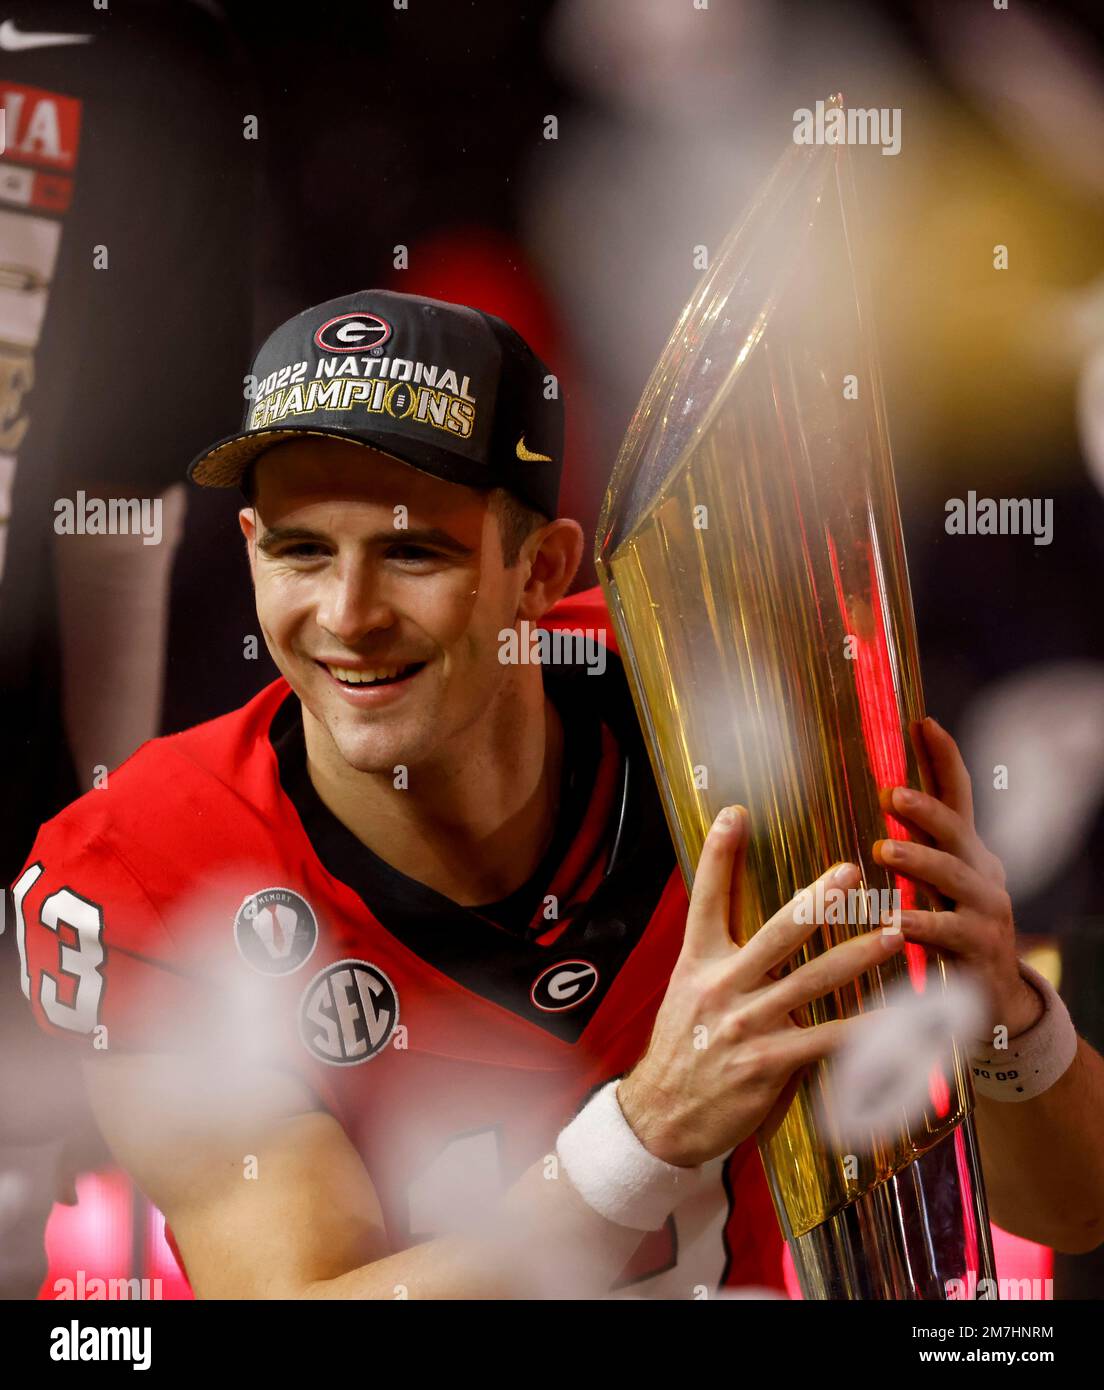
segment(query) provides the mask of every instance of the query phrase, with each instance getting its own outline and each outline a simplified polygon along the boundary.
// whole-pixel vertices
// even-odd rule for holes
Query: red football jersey
[[[556,1135],[594,1089],[633,1066],[644,1049],[682,940],[688,903],[661,804],[599,589],[562,600],[540,626],[598,633],[606,669],[599,675],[585,665],[543,665],[544,686],[561,713],[571,753],[562,801],[574,806],[575,824],[555,840],[527,930],[508,927],[399,873],[365,847],[320,801],[307,774],[300,705],[285,681],[277,680],[239,710],[183,733],[148,743],[107,779],[42,828],[13,893],[24,990],[42,1026],[137,1052],[185,1045],[224,1046],[300,1075],[356,1145],[379,1196],[393,1250],[445,1233],[553,1150]],[[711,1165],[716,1181],[675,1211],[662,1232],[646,1237],[617,1286],[624,1296],[694,1298],[731,1284],[783,1288],[781,1238],[756,1146],[751,1140]]]

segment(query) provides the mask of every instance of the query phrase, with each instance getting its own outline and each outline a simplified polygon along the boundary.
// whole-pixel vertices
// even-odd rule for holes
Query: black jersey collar
[[[600,1005],[613,980],[646,929],[676,862],[673,849],[621,662],[609,651],[604,674],[592,675],[583,667],[543,666],[545,688],[560,712],[567,736],[586,749],[597,765],[599,720],[607,724],[622,752],[619,782],[609,820],[593,849],[606,862],[602,883],[586,902],[576,904],[565,929],[548,948],[509,932],[394,868],[363,844],[322,802],[308,775],[300,702],[291,692],[274,717],[269,734],[276,755],[282,788],[294,807],[318,857],[326,870],[356,893],[379,924],[421,958],[470,991],[496,1003],[566,1042],[577,1041]],[[588,962],[598,975],[596,984],[581,1003],[558,1011],[540,1007],[537,981],[559,962]],[[607,862],[616,843],[615,862]]]

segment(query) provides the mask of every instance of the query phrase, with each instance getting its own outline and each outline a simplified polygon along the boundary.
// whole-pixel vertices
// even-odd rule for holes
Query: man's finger
[[[910,941],[953,954],[966,955],[977,945],[976,934],[955,912],[907,909],[899,914],[899,924],[902,931]]]
[[[801,966],[789,975],[765,988],[750,1005],[749,1012],[756,1019],[761,1019],[764,1025],[809,1003],[856,979],[862,974],[885,961],[904,945],[904,937],[900,931],[889,931],[879,928],[874,931],[841,943]]]
[[[739,882],[743,872],[748,840],[748,815],[742,806],[722,808],[707,834],[695,873],[691,894],[684,941],[685,947],[697,956],[713,956],[730,952],[734,945],[730,930],[730,916],[738,907]]]
[[[733,978],[742,989],[749,991],[759,985],[773,969],[791,958],[801,945],[822,926],[814,909],[818,896],[832,889],[846,891],[857,886],[860,878],[859,870],[852,863],[833,866],[812,885],[805,888],[768,920],[742,949]]]
[[[854,1018],[833,1020],[807,1027],[799,1027],[771,1034],[771,1060],[777,1067],[778,1074],[790,1075],[799,1068],[815,1063],[836,1053],[849,1038],[854,1029],[862,1026],[865,1020],[862,1015]]]
[[[1007,909],[1007,896],[1002,889],[960,858],[930,846],[894,840],[878,840],[873,847],[875,859],[895,873],[900,874],[923,886],[933,887],[949,901],[986,915],[1003,916]]]
[[[903,822],[919,833],[918,839],[930,838],[940,848],[959,857],[979,869],[981,864],[981,858],[986,852],[972,826],[947,804],[935,797],[908,787],[899,786],[891,789],[888,796],[888,809]]]
[[[971,780],[955,740],[936,720],[929,716],[922,723],[923,736],[938,787],[939,798],[959,814],[970,827],[974,827],[974,813]]]

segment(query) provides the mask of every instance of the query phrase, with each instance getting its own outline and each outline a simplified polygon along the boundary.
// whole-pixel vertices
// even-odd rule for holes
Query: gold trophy
[[[915,726],[924,717],[915,630],[881,390],[856,240],[855,196],[846,145],[793,146],[723,247],[682,314],[630,423],[602,508],[595,557],[688,890],[706,832],[721,806],[738,801],[750,809],[751,838],[740,942],[835,861],[854,861],[863,874],[861,903],[896,890],[898,905],[923,906],[912,887],[872,860],[874,840],[908,833],[879,803],[879,790],[897,784],[923,785]],[[972,1119],[973,1095],[966,1058],[956,1049],[949,1066],[932,1070],[923,1115],[904,1116],[893,1136],[873,1136],[863,1152],[846,1152],[831,1124],[831,1072],[823,1064],[806,1073],[781,1124],[760,1142],[764,1166],[806,1299],[944,1299],[994,1278],[990,1228]],[[799,1022],[814,1023],[878,1007],[890,986],[907,979],[915,991],[944,989],[946,964],[935,954],[911,943],[880,968],[804,1010]],[[804,958],[871,927],[868,919],[820,926]]]

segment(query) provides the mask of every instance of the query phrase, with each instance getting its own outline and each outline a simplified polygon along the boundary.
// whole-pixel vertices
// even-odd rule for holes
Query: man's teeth
[[[393,679],[408,668],[404,666],[399,666],[369,670],[353,670],[331,666],[327,666],[328,672],[337,679],[344,682],[354,684],[368,684],[385,679]]]

